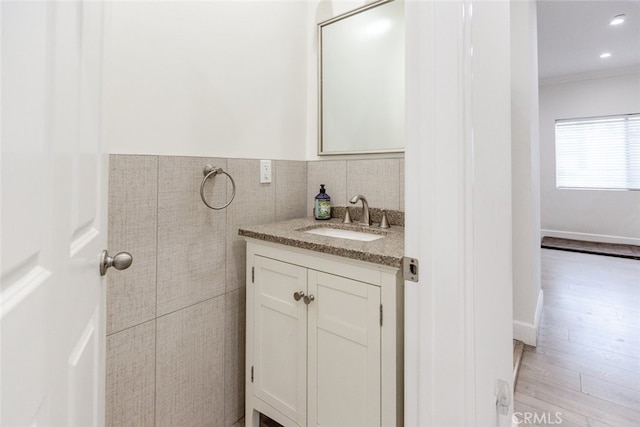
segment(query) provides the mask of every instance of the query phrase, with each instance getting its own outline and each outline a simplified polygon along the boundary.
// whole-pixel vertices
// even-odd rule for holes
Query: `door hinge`
[[[252,267],[252,274],[251,272],[252,283],[255,283],[255,267]]]
[[[254,368],[252,365],[251,370],[251,381],[253,384],[254,380]]]
[[[384,325],[383,324],[383,306],[381,303],[379,308],[380,312],[380,326]]]
[[[402,258],[402,266],[403,280],[408,281],[418,282],[419,278],[419,267],[418,260],[414,258],[405,257]]]

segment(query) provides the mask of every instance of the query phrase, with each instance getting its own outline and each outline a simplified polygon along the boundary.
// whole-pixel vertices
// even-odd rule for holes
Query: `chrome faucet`
[[[349,200],[350,204],[355,204],[359,201],[362,201],[363,207],[363,214],[361,220],[359,224],[363,226],[367,226],[367,227],[371,225],[370,221],[369,208],[368,203],[366,199],[363,195],[358,194]]]

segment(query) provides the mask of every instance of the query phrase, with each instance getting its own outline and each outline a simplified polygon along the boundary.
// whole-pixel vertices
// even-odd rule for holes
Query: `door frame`
[[[510,416],[498,416],[496,409],[496,381],[501,378],[512,387],[512,324],[510,76],[510,35],[509,2],[472,0],[429,1],[405,0],[406,52],[407,137],[405,156],[406,221],[405,254],[420,261],[420,282],[405,282],[405,426],[447,425],[511,425]]]

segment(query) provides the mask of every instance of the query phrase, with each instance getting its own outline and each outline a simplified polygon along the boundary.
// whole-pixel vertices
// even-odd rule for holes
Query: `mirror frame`
[[[333,151],[329,152],[323,151],[323,68],[322,51],[323,53],[322,32],[323,28],[328,25],[355,15],[391,2],[404,0],[381,0],[365,5],[322,22],[318,23],[318,148],[317,152],[318,156],[350,155],[373,154],[398,153],[405,153],[405,148],[378,149],[351,151]]]

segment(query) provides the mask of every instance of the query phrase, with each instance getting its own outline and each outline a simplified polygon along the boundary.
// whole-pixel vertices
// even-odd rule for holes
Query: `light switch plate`
[[[271,183],[272,181],[272,177],[271,160],[260,160],[260,183]]]

